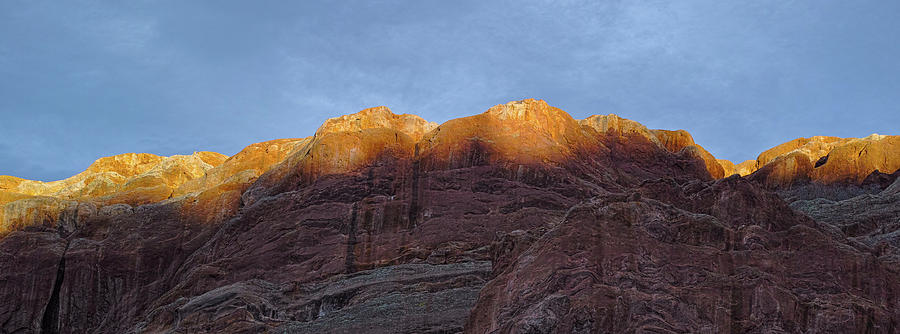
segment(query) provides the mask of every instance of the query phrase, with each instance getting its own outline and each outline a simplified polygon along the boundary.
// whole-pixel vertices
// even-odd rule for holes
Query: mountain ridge
[[[743,177],[732,173],[757,167],[716,160],[685,131],[654,130],[615,115],[596,115],[579,121],[540,100],[523,100],[495,106],[480,114],[435,124],[413,115],[397,115],[382,106],[329,120],[311,137],[282,139],[252,144],[230,158],[211,153],[170,157],[135,154],[111,159],[76,178],[49,186],[10,177],[1,177],[0,299],[0,332],[115,333],[200,332],[539,333],[654,332],[852,332],[893,333],[900,322],[900,212],[900,172],[874,171],[891,168],[895,137],[874,136],[853,140],[803,139],[763,155],[763,167]]]
[[[115,204],[137,206],[190,195],[210,201],[229,202],[227,212],[233,212],[235,204],[241,201],[252,202],[255,196],[237,196],[235,191],[263,194],[268,193],[293,175],[304,174],[307,179],[329,174],[349,172],[372,163],[386,155],[399,155],[406,159],[426,157],[426,165],[448,167],[463,166],[486,156],[497,160],[489,163],[559,164],[577,152],[608,149],[597,142],[597,136],[636,136],[670,152],[691,155],[702,160],[710,176],[716,180],[734,174],[746,176],[771,188],[782,188],[809,182],[859,184],[873,172],[892,173],[900,167],[900,136],[871,135],[863,138],[845,138],[822,136],[794,139],[760,153],[756,160],[749,160],[739,164],[716,158],[696,143],[688,131],[650,129],[638,122],[611,114],[590,116],[579,120],[539,99],[527,99],[495,105],[482,113],[437,124],[411,114],[394,114],[388,107],[380,106],[326,120],[311,137],[300,139],[279,139],[253,144],[231,157],[212,152],[196,152],[192,155],[164,157],[146,153],[129,153],[99,158],[84,171],[66,179],[49,182],[33,181],[0,174],[0,233],[57,217],[75,202],[94,202],[98,207]],[[459,146],[480,146],[487,151],[468,156],[459,153],[473,148]],[[304,172],[289,172],[303,161]],[[253,184],[261,177],[261,184],[254,188]],[[212,216],[223,217],[227,213],[217,213]]]

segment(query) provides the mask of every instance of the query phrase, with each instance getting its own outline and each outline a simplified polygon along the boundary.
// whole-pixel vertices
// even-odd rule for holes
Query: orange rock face
[[[297,149],[304,139],[278,139],[270,141],[253,144],[245,148],[207,171],[203,177],[191,179],[181,184],[172,194],[176,197],[206,190],[223,184],[240,183],[245,177],[241,173],[249,173],[249,178],[254,178],[266,171],[273,165],[281,161],[290,153]]]
[[[725,176],[729,176],[731,175],[738,174],[736,171],[736,167],[734,163],[728,160],[724,159],[716,159],[718,164],[721,166]]]
[[[235,213],[241,204],[241,194],[264,173],[274,165],[281,162],[289,155],[302,147],[309,139],[278,139],[249,145],[217,166],[207,170],[204,176],[186,181],[173,191],[173,197],[181,206],[182,214],[194,221],[205,222],[221,221]]]
[[[566,112],[548,105],[545,101],[529,99],[495,106],[482,114],[451,120],[441,125],[424,137],[419,145],[422,158],[427,169],[442,169],[485,164],[534,164],[547,163],[558,164],[564,162],[579,150],[597,149],[601,146],[598,139],[588,127],[583,126]]]
[[[840,183],[859,184],[873,172],[892,173],[900,168],[900,136],[884,136],[875,134],[864,138],[844,138],[820,136],[808,138],[799,138],[777,146],[760,154],[755,163],[755,168],[745,168],[745,172],[752,172],[751,178],[761,181],[768,186],[781,188],[808,181],[824,184]],[[741,165],[748,165],[747,161]],[[746,175],[751,173],[741,173]]]
[[[264,196],[282,191],[287,188],[302,184],[323,176],[351,172],[361,167],[383,160],[410,159],[415,152],[415,142],[438,125],[414,115],[395,115],[387,107],[377,107],[363,110],[357,113],[329,119],[317,130],[315,136],[302,140],[296,144],[297,148],[259,177],[258,181],[244,193],[243,200],[247,203],[251,203]]]
[[[756,160],[745,160],[745,161],[734,165],[734,170],[735,174],[740,174],[738,175],[745,176],[750,174],[756,170]]]
[[[756,160],[756,170],[762,167],[778,157],[796,151],[801,152],[812,160],[815,161],[824,156],[835,147],[851,140],[853,138],[844,138],[824,136],[816,136],[808,138],[800,138],[781,144],[761,153]]]
[[[868,137],[848,141],[835,147],[823,158],[818,159],[815,163],[816,167],[810,174],[811,179],[825,183],[842,182],[848,182],[859,183],[867,176],[877,170],[886,173],[892,173],[900,168],[900,136],[887,136],[873,135]]]
[[[139,205],[159,202],[172,197],[173,191],[187,181],[204,176],[207,170],[222,163],[227,157],[213,152],[198,152],[191,155],[180,155],[164,157],[143,153],[139,154],[131,153],[101,158],[90,165],[85,171],[64,180],[49,182],[32,181],[8,177],[3,178],[3,187],[0,191],[0,234],[30,225],[41,224],[54,225],[65,219],[67,212],[74,213],[80,203],[87,203],[96,207],[115,204]]]
[[[777,157],[752,174],[751,179],[757,179],[770,186],[779,187],[788,187],[798,182],[804,182],[809,180],[808,175],[812,170],[813,166],[806,154],[796,151],[791,152]]]

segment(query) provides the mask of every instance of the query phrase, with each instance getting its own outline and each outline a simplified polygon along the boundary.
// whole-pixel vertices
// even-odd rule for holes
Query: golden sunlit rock
[[[419,153],[426,169],[440,169],[466,167],[485,164],[522,164],[563,163],[577,151],[601,146],[598,139],[590,128],[582,125],[567,113],[557,108],[550,106],[543,100],[526,99],[495,106],[481,114],[447,121],[425,136],[419,146]]]
[[[827,184],[839,182],[853,184],[858,184],[875,171],[891,173],[900,168],[900,136],[886,136],[874,134],[863,138],[844,138],[820,136],[792,140],[761,153],[755,162],[755,168],[749,169],[753,174],[762,174],[754,178],[763,179],[767,186],[784,187],[799,181],[809,181]]]
[[[56,224],[65,208],[80,202],[92,203],[99,206],[118,204],[139,205],[158,202],[171,197],[174,190],[187,181],[205,176],[207,170],[224,162],[227,157],[216,152],[197,152],[191,155],[179,155],[164,157],[143,153],[130,153],[101,158],[92,163],[85,171],[63,180],[48,182],[25,180],[7,176],[0,177],[0,184],[3,188],[0,197],[0,214],[4,218],[0,224],[0,233],[25,226],[39,224]]]
[[[729,175],[737,174],[735,171],[735,164],[732,162],[728,160],[724,159],[716,159],[718,164],[720,165],[724,173],[724,176],[731,176]]]
[[[834,147],[827,155],[814,161],[810,159],[816,166],[810,174],[810,179],[824,183],[845,182],[858,183],[875,171],[890,173],[900,169],[900,136],[885,136],[875,134],[864,138],[852,139]]]
[[[426,133],[437,127],[438,124],[426,121],[420,117],[415,115],[403,114],[399,115],[395,114],[388,108],[380,105],[379,107],[369,108],[353,114],[340,116],[326,120],[318,129],[315,134],[317,138],[329,133],[362,131],[366,129],[377,128],[388,128],[405,134],[417,141]]]
[[[589,126],[599,132],[612,134],[623,135],[631,133],[637,134],[645,138],[658,145],[663,146],[656,135],[643,125],[633,120],[622,118],[614,114],[606,115],[594,115],[579,121],[582,125]]]
[[[752,172],[756,170],[756,160],[745,160],[745,161],[734,165],[735,170],[733,171],[737,174],[744,176],[751,174]]]
[[[799,182],[859,182],[875,171],[890,173],[900,168],[900,139],[896,136],[871,136],[859,139],[818,136],[793,140],[761,153],[758,158],[737,164],[715,157],[696,143],[689,132],[682,130],[651,130],[639,123],[613,114],[592,116],[579,120],[541,100],[527,99],[493,106],[481,114],[451,120],[439,125],[410,114],[395,115],[388,107],[369,108],[353,114],[327,119],[311,138],[281,139],[252,144],[230,158],[213,151],[164,157],[143,153],[130,153],[97,159],[85,171],[63,180],[48,182],[33,181],[10,176],[0,176],[0,233],[38,224],[56,225],[72,216],[81,203],[90,204],[94,211],[85,209],[85,214],[115,205],[137,206],[164,201],[176,206],[185,217],[201,222],[220,221],[236,213],[241,206],[300,185],[308,184],[323,176],[351,173],[367,166],[377,165],[416,164],[423,170],[439,170],[491,164],[521,171],[522,166],[559,166],[576,157],[605,156],[610,152],[606,144],[643,141],[652,147],[702,160],[710,177],[720,178],[736,174],[753,178],[773,187],[788,187]],[[648,150],[637,146],[619,147],[620,154],[647,155]]]
[[[419,116],[406,114],[396,115],[387,107],[374,107],[352,114],[328,119],[318,129],[313,137],[306,138],[296,143],[296,148],[260,176],[257,182],[242,194],[242,200],[248,204],[269,193],[278,193],[281,189],[313,180],[322,175],[346,173],[381,159],[409,159],[413,156],[416,142],[426,133],[436,128],[437,124],[426,121]]]

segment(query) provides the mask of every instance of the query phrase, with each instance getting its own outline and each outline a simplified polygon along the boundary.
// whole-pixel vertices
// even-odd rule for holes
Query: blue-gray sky
[[[686,129],[715,156],[739,162],[777,144],[800,136],[831,135],[847,137],[900,133],[900,1],[722,1],[164,1],[7,1],[0,2],[0,173],[41,180],[63,179],[82,170],[98,157],[128,152],[145,152],[168,155],[210,150],[232,155],[248,144],[271,139],[309,136],[327,118],[378,105],[388,105],[395,113],[413,113],[437,122],[481,112],[493,105],[530,97],[541,98],[579,118],[594,114],[615,113],[653,128]]]

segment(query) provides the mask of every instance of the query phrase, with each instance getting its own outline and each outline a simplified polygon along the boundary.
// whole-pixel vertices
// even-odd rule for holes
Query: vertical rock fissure
[[[416,143],[412,167],[412,187],[410,197],[410,205],[408,215],[407,229],[412,230],[416,225],[419,208],[419,172],[420,167],[419,154],[419,145]]]
[[[65,255],[69,247],[69,241],[67,241],[58,265],[57,272],[50,298],[47,305],[44,310],[41,322],[41,333],[49,333],[54,334],[59,333],[59,313],[60,309],[59,296],[61,287],[64,280],[65,268]]]
[[[355,252],[357,225],[357,214],[359,203],[358,201],[352,205],[351,212],[351,216],[349,224],[346,250],[345,263],[345,272],[350,273],[354,272]]]

